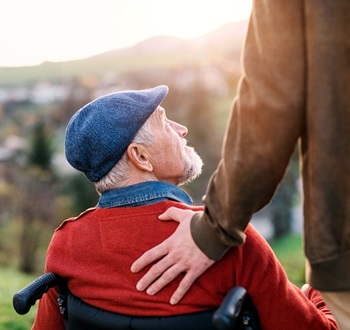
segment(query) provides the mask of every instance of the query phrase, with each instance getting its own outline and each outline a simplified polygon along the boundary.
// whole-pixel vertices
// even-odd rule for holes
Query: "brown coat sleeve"
[[[246,38],[243,61],[243,75],[239,84],[237,97],[234,102],[223,145],[222,158],[209,183],[204,201],[206,206],[205,212],[194,217],[191,228],[193,237],[198,246],[211,258],[215,260],[219,259],[229,247],[241,244],[244,240],[244,231],[253,214],[267,204],[271,199],[286,170],[288,163],[304,125],[305,77],[305,60],[306,55],[304,35],[304,10],[302,1],[255,1]]]

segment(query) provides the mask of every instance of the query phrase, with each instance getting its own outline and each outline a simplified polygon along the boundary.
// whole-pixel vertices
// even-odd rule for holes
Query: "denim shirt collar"
[[[182,189],[172,184],[159,181],[148,181],[133,185],[107,191],[101,194],[97,207],[103,208],[122,207],[130,207],[147,205],[166,200],[172,200],[191,205],[193,202],[190,196]]]

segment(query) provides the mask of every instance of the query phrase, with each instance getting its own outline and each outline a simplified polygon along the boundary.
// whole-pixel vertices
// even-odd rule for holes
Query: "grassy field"
[[[33,280],[36,277],[22,274],[14,270],[7,268],[0,267],[0,330],[26,330],[30,329],[33,322],[36,309],[34,306],[29,313],[23,316],[17,315],[12,306],[12,298],[14,293],[25,286]]]
[[[34,306],[28,314],[23,316],[17,315],[12,306],[12,298],[14,293],[25,286],[33,280],[35,276],[24,275],[10,268],[0,267],[0,330],[25,330],[30,329],[36,312],[36,307]],[[304,258],[301,245],[301,237],[296,235],[292,235],[282,239],[271,242],[271,245],[286,271],[290,280],[300,288],[304,282]]]
[[[270,242],[271,246],[284,268],[288,276],[289,280],[300,288],[305,282],[305,259],[303,250],[302,245],[302,237],[299,235],[289,235],[289,236]]]

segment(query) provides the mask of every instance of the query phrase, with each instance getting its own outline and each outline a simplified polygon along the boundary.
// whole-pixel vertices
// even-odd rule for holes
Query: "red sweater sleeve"
[[[252,299],[258,310],[261,323],[263,329],[306,330],[337,329],[336,321],[327,307],[326,307],[317,291],[313,290],[311,295],[306,296],[303,292],[289,281],[286,274],[274,253],[268,244],[256,231],[251,225],[246,231],[247,237],[246,243],[240,249],[239,256],[242,264],[237,271],[237,284],[244,286],[252,297]]]

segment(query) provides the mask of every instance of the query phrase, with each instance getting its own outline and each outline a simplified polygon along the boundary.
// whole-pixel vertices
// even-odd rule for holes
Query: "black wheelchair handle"
[[[213,317],[213,321],[215,328],[219,330],[223,330],[234,329],[235,324],[237,320],[237,318],[241,311],[244,301],[249,298],[247,291],[243,287],[237,286],[230,290],[226,296],[223,302],[218,309],[214,312]]]
[[[59,278],[58,276],[52,273],[46,273],[39,277],[31,283],[21,290],[16,293],[13,298],[13,306],[15,310],[18,314],[23,315],[29,312],[30,308],[35,304],[36,300],[40,299],[50,288],[55,286],[58,282]]]

